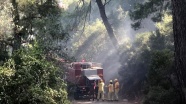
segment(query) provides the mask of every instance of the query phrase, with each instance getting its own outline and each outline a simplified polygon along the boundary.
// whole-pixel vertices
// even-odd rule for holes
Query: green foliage
[[[146,95],[144,102],[143,100],[143,104],[174,104],[178,103],[176,101],[177,97],[175,92],[174,89],[171,88],[167,90],[161,87],[161,86],[158,86],[150,88],[150,90],[147,96]]]
[[[173,62],[173,52],[169,50],[165,50],[161,51],[157,51],[153,53],[152,57],[152,61],[150,66],[150,70],[148,72],[148,86],[146,90],[147,90],[146,95],[144,100],[144,104],[175,104],[178,99],[176,95],[175,90],[173,87],[171,80],[171,75],[173,72],[172,68]]]
[[[150,14],[151,13],[156,12],[154,11],[160,10],[157,8],[164,2],[161,0],[149,0],[147,1],[143,4],[137,4],[135,8],[136,10],[133,11],[134,14],[131,14],[132,19],[135,20],[143,18],[147,18]],[[158,7],[154,7],[154,6],[158,6]]]
[[[122,84],[123,89],[121,89],[121,92],[124,94],[122,95],[128,98],[128,99],[132,99],[136,97],[134,96],[140,96],[140,94],[142,94],[141,89],[142,91],[146,78],[146,74],[149,68],[151,56],[151,53],[149,45],[150,38],[152,35],[153,34],[149,32],[145,32],[147,33],[138,34],[135,41],[129,49],[125,50],[122,54],[120,58],[120,62],[122,63],[122,66],[119,72],[120,76],[122,76],[122,81],[121,81],[123,85]]]
[[[171,12],[169,11],[171,6],[171,5],[170,1],[162,0],[147,0],[147,1],[141,4],[137,4],[134,8],[135,9],[130,11],[130,15],[131,19],[135,22],[132,25],[133,28],[135,29],[139,29],[141,25],[141,21],[146,18],[151,17],[152,21],[156,22],[160,22],[161,21],[164,14],[163,10],[164,11],[166,11]]]
[[[174,50],[174,46],[173,48],[174,44],[173,32],[173,28],[172,15],[166,12],[165,11],[163,18],[161,22],[156,23],[156,27],[158,28],[160,34],[163,35],[164,39],[165,37],[165,46],[172,50]]]
[[[157,23],[156,26],[160,31],[160,33],[166,35],[166,36],[172,34],[173,32],[172,25],[173,27],[172,20],[172,15],[167,13],[166,11],[163,16],[162,21]]]
[[[157,82],[161,82],[162,85],[159,84],[160,88],[167,91],[167,93],[174,94],[171,92],[173,89],[171,84],[170,86],[170,82],[169,79],[165,79],[164,76],[166,75],[170,75],[172,67],[171,68],[172,64],[172,57],[173,59],[172,53],[174,49],[173,43],[172,28],[172,22],[171,15],[165,12],[165,13],[163,17],[163,21],[159,22],[156,24],[157,28],[157,30],[152,32],[148,32],[139,34],[136,35],[134,43],[132,43],[131,47],[125,50],[122,55],[120,60],[122,64],[121,70],[118,72],[121,74],[123,81],[123,87],[126,88],[122,90],[122,91],[126,97],[127,95],[131,97],[137,96],[141,96],[146,85],[154,82],[155,84],[150,86],[152,87],[156,87]],[[165,86],[169,88],[168,90],[163,87],[164,86]],[[152,70],[159,70],[157,73]],[[147,78],[149,80],[150,77],[151,81],[147,82]],[[154,90],[149,88],[148,92],[149,91]],[[147,72],[151,72],[152,75],[148,75],[150,74]],[[164,51],[168,49],[170,51]],[[146,90],[145,92],[144,90],[145,94],[147,94]],[[152,65],[156,65],[157,66],[152,66]],[[170,95],[166,95],[164,96],[168,96]],[[150,97],[148,100],[150,101]],[[159,68],[161,67],[162,69]]]
[[[4,61],[8,59],[9,58],[7,50],[7,46],[11,44],[10,40],[12,39],[12,29],[14,26],[13,22],[12,24],[13,19],[11,15],[12,5],[6,0],[1,0],[0,3],[0,67],[4,62]]]
[[[149,46],[151,47],[152,51],[155,50],[162,50],[166,48],[166,44],[165,44],[167,41],[165,35],[161,34],[160,33],[157,29],[155,32],[153,32],[150,38],[151,42],[150,40]]]
[[[32,43],[34,39],[35,40],[36,40],[43,46],[43,50],[47,53],[51,49],[55,54],[57,49],[58,52],[60,48],[62,50],[57,54],[62,53],[61,51],[64,51],[65,43],[68,41],[69,37],[68,32],[71,27],[66,25],[64,18],[65,20],[67,16],[65,11],[64,8],[60,8],[58,3],[57,0],[15,0],[16,2],[11,1],[3,0],[1,1],[0,2],[0,10],[1,8],[0,15],[1,13],[0,19],[3,21],[0,21],[0,43],[3,40],[4,47],[7,47],[8,45],[13,46],[13,51],[16,45],[18,49],[22,44]],[[14,12],[11,10],[15,10]],[[14,35],[17,34],[19,35]]]
[[[104,34],[106,34],[105,28],[101,21],[97,19],[96,21],[91,24],[87,25],[84,30],[83,34],[81,34],[82,32],[80,31],[76,33],[78,34],[75,34],[75,37],[77,37],[73,39],[73,43],[72,46],[74,47],[72,47],[74,51],[74,53],[80,60],[84,58],[87,60],[92,61],[95,55],[95,54],[99,54],[100,53],[104,50],[108,49],[108,47],[105,47],[105,44],[107,44],[108,37]]]
[[[3,48],[0,52],[0,67],[9,57],[9,56],[7,52],[8,51],[3,51]]]
[[[20,49],[17,53],[13,55],[13,57],[7,61],[4,65],[0,67],[0,78],[1,76],[0,85],[0,92],[1,90],[0,99],[0,103],[10,103],[8,104],[17,103],[38,104],[67,104],[68,102],[67,98],[66,85],[63,79],[61,79],[63,72],[53,65],[53,64],[46,61],[45,57],[39,47],[38,47],[36,43],[33,47],[24,49]]]
[[[110,15],[108,15],[109,20],[112,25],[112,26],[114,29],[118,29],[121,25],[122,21],[124,21],[125,18],[128,14],[128,12],[124,11],[121,6],[120,4],[117,8],[116,6],[116,10],[114,9],[113,11],[114,6],[112,9]]]
[[[151,69],[148,74],[149,82],[150,82],[149,84],[153,86],[157,85],[161,86],[166,87],[164,86],[163,86],[163,82],[162,85],[161,84],[161,80],[165,79],[170,77],[170,73],[173,71],[171,71],[173,63],[173,52],[167,50],[163,51],[162,52],[160,51],[154,52],[152,56],[153,56],[151,62],[152,60],[150,68],[151,68]]]

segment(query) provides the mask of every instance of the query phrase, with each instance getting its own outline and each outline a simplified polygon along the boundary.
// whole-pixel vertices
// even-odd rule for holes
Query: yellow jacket
[[[114,86],[115,90],[115,91],[119,91],[119,82],[116,82]]]
[[[114,92],[114,88],[113,84],[109,84],[108,86],[109,92]]]
[[[98,91],[104,91],[104,83],[102,82],[101,81],[98,85]]]

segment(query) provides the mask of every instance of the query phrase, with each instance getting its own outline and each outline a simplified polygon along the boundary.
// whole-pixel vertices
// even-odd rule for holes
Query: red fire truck
[[[69,83],[69,88],[74,88],[73,93],[75,99],[84,98],[90,98],[91,89],[93,86],[92,82],[93,83],[98,83],[98,80],[103,79],[104,81],[103,76],[103,68],[102,68],[100,63],[92,62],[72,62],[69,66],[67,70],[67,74],[68,73],[66,78],[68,83]]]

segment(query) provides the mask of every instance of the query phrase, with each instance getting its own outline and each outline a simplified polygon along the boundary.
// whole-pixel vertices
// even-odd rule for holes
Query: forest
[[[0,0],[0,104],[70,104],[72,100],[68,91],[68,84],[65,79],[65,62],[78,62],[83,60],[89,62],[97,62],[101,63],[104,70],[104,77],[106,85],[111,80],[118,78],[120,85],[120,92],[119,90],[120,99],[127,99],[130,101],[136,101],[140,104],[186,104],[186,28],[186,4],[185,0]]]

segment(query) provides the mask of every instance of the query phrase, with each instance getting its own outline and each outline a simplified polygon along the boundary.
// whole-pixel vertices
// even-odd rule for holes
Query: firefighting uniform
[[[116,78],[115,82],[116,81],[114,86],[115,90],[115,95],[117,101],[119,97],[118,98],[119,87],[119,83]]]
[[[113,84],[111,82],[108,86],[108,91],[109,89],[108,96],[108,100],[113,100],[114,88]]]
[[[98,94],[97,98],[99,101],[100,95],[101,93],[101,99],[104,100],[104,82],[102,80],[98,85]]]

